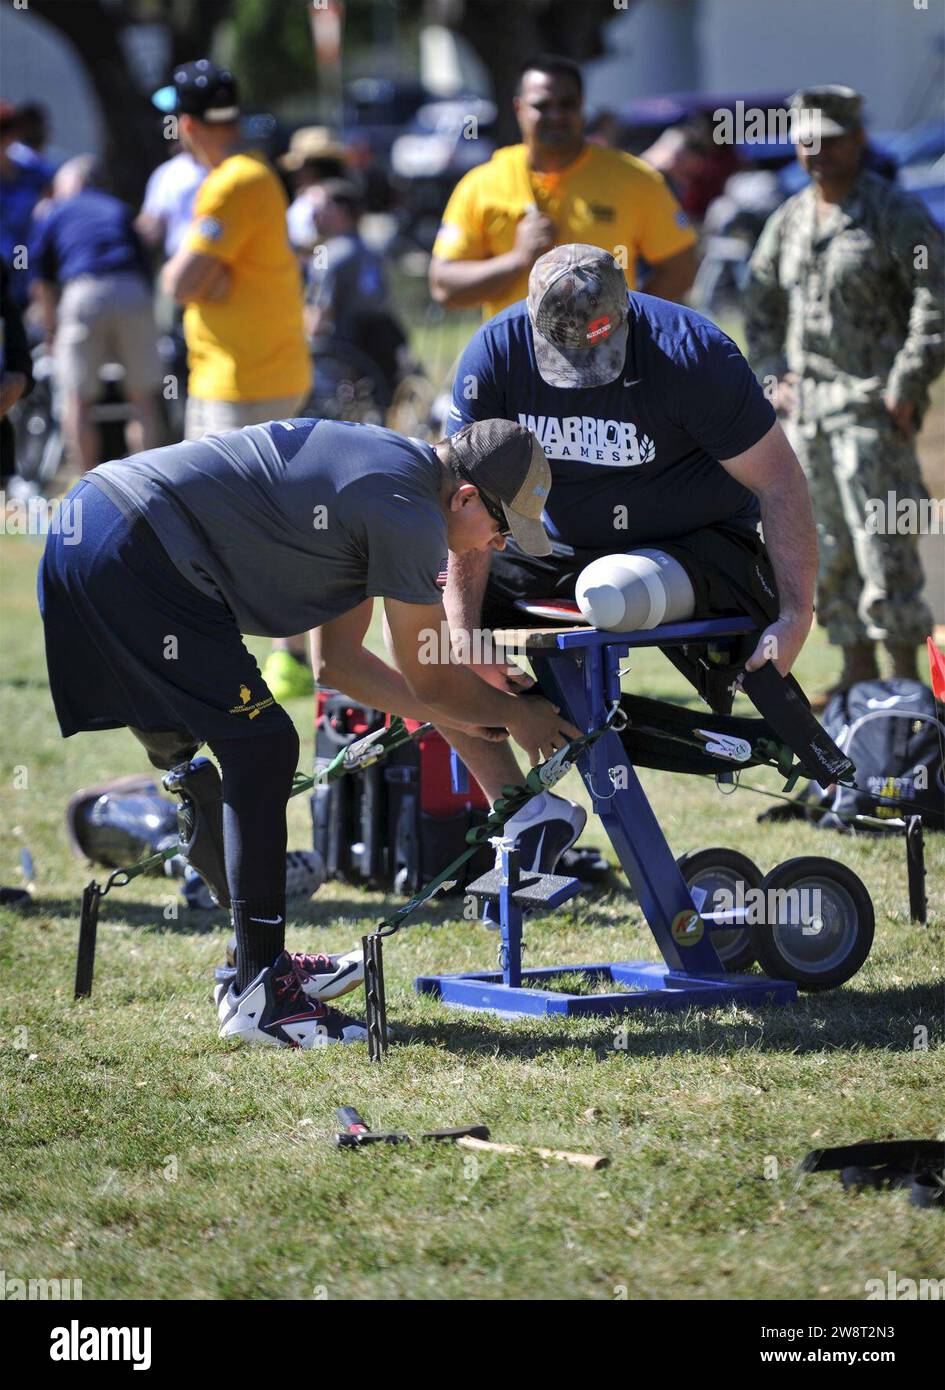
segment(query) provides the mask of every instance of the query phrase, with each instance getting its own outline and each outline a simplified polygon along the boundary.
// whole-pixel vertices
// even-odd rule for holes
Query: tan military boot
[[[822,712],[833,695],[845,691],[858,682],[878,678],[879,674],[875,646],[871,641],[843,646],[843,667],[839,679],[828,689],[811,697],[811,708],[816,713]]]
[[[917,647],[913,644],[888,641],[884,643],[891,665],[890,676],[914,680],[919,680],[917,664]]]

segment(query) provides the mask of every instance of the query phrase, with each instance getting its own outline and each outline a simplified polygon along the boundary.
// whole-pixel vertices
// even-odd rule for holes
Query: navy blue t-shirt
[[[737,346],[711,322],[687,308],[648,295],[629,293],[629,332],[625,370],[609,385],[573,389],[549,386],[539,374],[525,301],[517,302],[484,324],[468,344],[457,370],[447,430],[451,434],[473,420],[500,417],[517,421],[536,433],[550,462],[553,484],[544,518],[549,534],[566,545],[585,549],[624,548],[676,538],[708,525],[728,523],[753,531],[761,513],[755,495],[735,480],[718,462],[741,454],[761,439],[776,421],[775,413]]]
[[[36,224],[30,255],[30,263],[35,275],[44,280],[61,284],[85,274],[100,276],[122,272],[134,272],[147,275],[148,269],[142,246],[133,226],[134,211],[118,199],[94,189],[86,189],[73,197],[54,203],[48,215]]]

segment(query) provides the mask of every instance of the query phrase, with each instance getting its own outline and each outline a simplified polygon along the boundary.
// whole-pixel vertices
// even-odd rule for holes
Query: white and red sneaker
[[[252,1044],[310,1048],[333,1043],[366,1042],[369,1035],[364,1025],[312,998],[305,987],[313,980],[297,963],[298,958],[283,952],[272,965],[261,971],[241,994],[236,993],[235,980],[228,985],[219,982],[214,993],[220,1021],[219,1036]]]
[[[360,946],[345,953],[337,955],[300,953],[291,953],[291,959],[305,977],[304,992],[315,1001],[326,1002],[359,987],[364,981],[363,953]],[[235,942],[231,941],[227,950],[227,965],[215,968],[215,1001],[220,1009],[229,987],[236,982]]]

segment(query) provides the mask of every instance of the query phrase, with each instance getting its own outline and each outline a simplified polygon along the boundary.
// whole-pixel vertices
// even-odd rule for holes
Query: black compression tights
[[[210,747],[220,766],[222,776],[223,820],[226,872],[237,942],[237,990],[241,992],[263,968],[271,964],[285,946],[285,901],[286,807],[299,754],[299,738],[292,726],[264,735],[211,740]]]

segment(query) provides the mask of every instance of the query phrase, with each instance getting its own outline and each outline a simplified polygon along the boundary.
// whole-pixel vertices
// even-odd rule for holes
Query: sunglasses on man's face
[[[472,477],[463,471],[462,476],[470,483],[477,488],[480,500],[487,513],[497,524],[499,529],[498,534],[502,537],[509,537],[512,533],[505,514],[500,505],[482,491]]]

